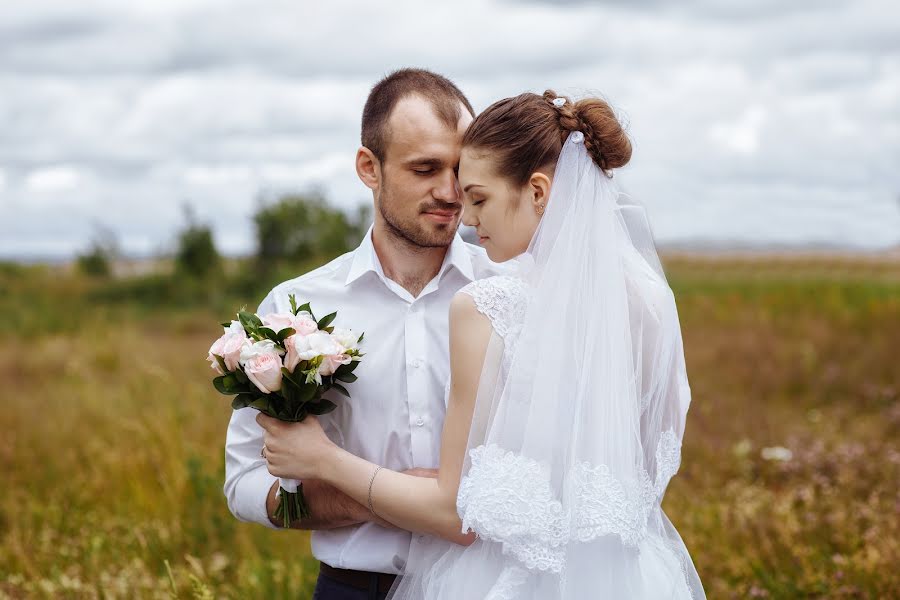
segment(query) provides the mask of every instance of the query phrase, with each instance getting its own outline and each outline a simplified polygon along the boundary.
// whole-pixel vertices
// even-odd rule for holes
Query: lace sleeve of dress
[[[521,321],[525,308],[525,282],[519,278],[507,276],[493,276],[485,279],[473,281],[459,291],[472,297],[478,311],[487,317],[498,335],[505,338]]]

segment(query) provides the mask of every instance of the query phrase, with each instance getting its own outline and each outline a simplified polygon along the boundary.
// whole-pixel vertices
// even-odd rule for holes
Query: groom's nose
[[[447,169],[438,182],[432,192],[433,198],[449,203],[459,203],[461,199],[461,191],[455,174],[453,170]]]

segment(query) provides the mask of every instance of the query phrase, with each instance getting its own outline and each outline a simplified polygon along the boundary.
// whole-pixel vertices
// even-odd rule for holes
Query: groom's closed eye
[[[426,176],[434,174],[444,166],[444,162],[439,159],[421,159],[419,160],[411,161],[407,164],[412,171],[418,175],[422,176]]]

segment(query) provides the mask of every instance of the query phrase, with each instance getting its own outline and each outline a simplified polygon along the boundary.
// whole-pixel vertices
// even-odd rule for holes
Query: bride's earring
[[[544,204],[542,203],[538,205],[536,209],[537,213],[539,216],[543,214],[544,210]]]

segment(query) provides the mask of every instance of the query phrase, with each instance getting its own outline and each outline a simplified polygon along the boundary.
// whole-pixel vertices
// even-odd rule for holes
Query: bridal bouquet
[[[357,379],[353,373],[363,355],[359,350],[364,334],[358,336],[351,330],[331,327],[338,313],[332,313],[316,321],[309,303],[298,307],[292,293],[289,297],[292,312],[261,316],[241,310],[237,314],[238,320],[222,323],[226,332],[210,347],[208,359],[218,376],[213,379],[213,386],[222,394],[235,396],[231,403],[234,410],[250,406],[278,420],[293,422],[302,421],[308,414],[323,415],[335,409],[337,405],[323,397],[331,388],[348,397],[348,391],[341,383],[351,383]],[[296,519],[309,517],[309,511],[299,481],[281,478],[280,483],[280,500],[275,516],[282,519],[286,528]]]

